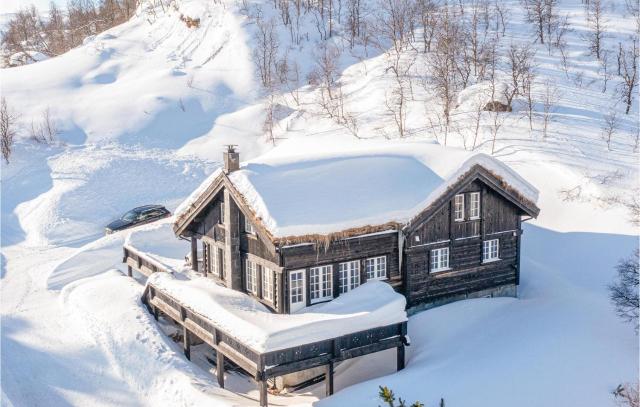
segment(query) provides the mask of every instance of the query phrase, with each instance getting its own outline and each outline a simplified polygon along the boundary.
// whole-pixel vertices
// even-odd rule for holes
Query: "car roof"
[[[136,212],[141,212],[152,209],[163,209],[165,208],[161,205],[146,205],[138,207],[131,209]]]

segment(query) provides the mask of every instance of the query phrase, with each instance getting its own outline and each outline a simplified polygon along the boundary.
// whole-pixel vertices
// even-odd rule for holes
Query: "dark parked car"
[[[138,207],[131,210],[126,213],[119,219],[112,222],[106,226],[106,234],[109,234],[121,230],[135,226],[148,223],[170,216],[171,214],[163,205],[146,205],[144,206]]]

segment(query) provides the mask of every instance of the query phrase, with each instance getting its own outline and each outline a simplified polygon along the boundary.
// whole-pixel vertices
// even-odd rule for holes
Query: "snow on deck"
[[[391,222],[406,223],[422,211],[476,164],[483,166],[505,181],[534,204],[539,195],[536,189],[505,164],[484,154],[475,154],[426,142],[392,143],[388,141],[365,143],[358,148],[345,151],[330,151],[306,140],[293,142],[281,151],[277,148],[266,155],[246,164],[228,176],[234,185],[244,196],[268,230],[276,237],[297,236],[309,234],[327,234],[354,228]],[[299,151],[313,151],[302,156]]]
[[[172,271],[178,272],[183,270],[185,263],[185,257],[190,251],[190,242],[175,237],[171,225],[171,220],[164,220],[151,226],[135,230],[128,234],[124,242],[124,247],[143,256],[148,260],[165,269]]]
[[[368,282],[330,302],[321,304],[311,308],[307,312],[288,315],[272,313],[262,304],[248,295],[222,286],[210,279],[202,277],[186,279],[181,274],[155,273],[149,277],[148,282],[176,299],[186,306],[208,319],[218,328],[258,352],[263,353],[328,339],[364,330],[403,322],[407,320],[404,296],[395,292],[391,286],[383,282],[375,281]]]

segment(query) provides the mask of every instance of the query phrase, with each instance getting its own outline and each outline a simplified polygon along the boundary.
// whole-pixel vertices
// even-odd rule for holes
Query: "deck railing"
[[[141,299],[157,320],[161,313],[183,327],[183,349],[186,356],[190,358],[191,337],[195,336],[213,348],[217,355],[217,376],[219,385],[224,388],[224,357],[229,359],[249,374],[258,382],[260,391],[260,406],[267,406],[267,380],[275,377],[322,366],[326,367],[325,375],[326,395],[333,394],[333,368],[335,363],[352,358],[392,348],[397,348],[397,370],[403,369],[405,361],[404,348],[406,344],[407,322],[373,328],[340,336],[333,338],[268,352],[259,352],[247,345],[227,332],[216,327],[213,321],[187,307],[177,299],[152,284],[148,284]]]

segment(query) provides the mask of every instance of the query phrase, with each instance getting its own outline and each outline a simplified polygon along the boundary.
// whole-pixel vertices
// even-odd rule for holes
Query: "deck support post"
[[[189,360],[191,360],[190,348],[191,344],[190,337],[190,333],[187,328],[183,325],[183,349],[185,357]]]
[[[132,277],[132,268],[129,264],[127,267],[127,271],[128,277]]]
[[[397,347],[397,371],[399,371],[405,368],[405,346],[406,345],[402,344]]]
[[[216,356],[217,354],[216,363],[217,372],[216,372],[218,383],[220,387],[220,388],[224,388],[224,377],[225,371],[224,366],[225,360],[224,356],[221,351],[217,350],[216,351]]]
[[[152,305],[153,315],[155,320],[158,321],[159,317],[159,311],[157,306]]]
[[[267,380],[263,379],[259,381],[260,405],[260,407],[268,407],[268,394],[267,390],[268,386],[267,385]]]
[[[198,271],[198,267],[197,246],[197,241],[196,237],[191,237],[191,266],[192,270],[197,271]]]
[[[332,395],[334,391],[334,365],[333,360],[326,365],[325,378],[325,395],[328,396]]]

